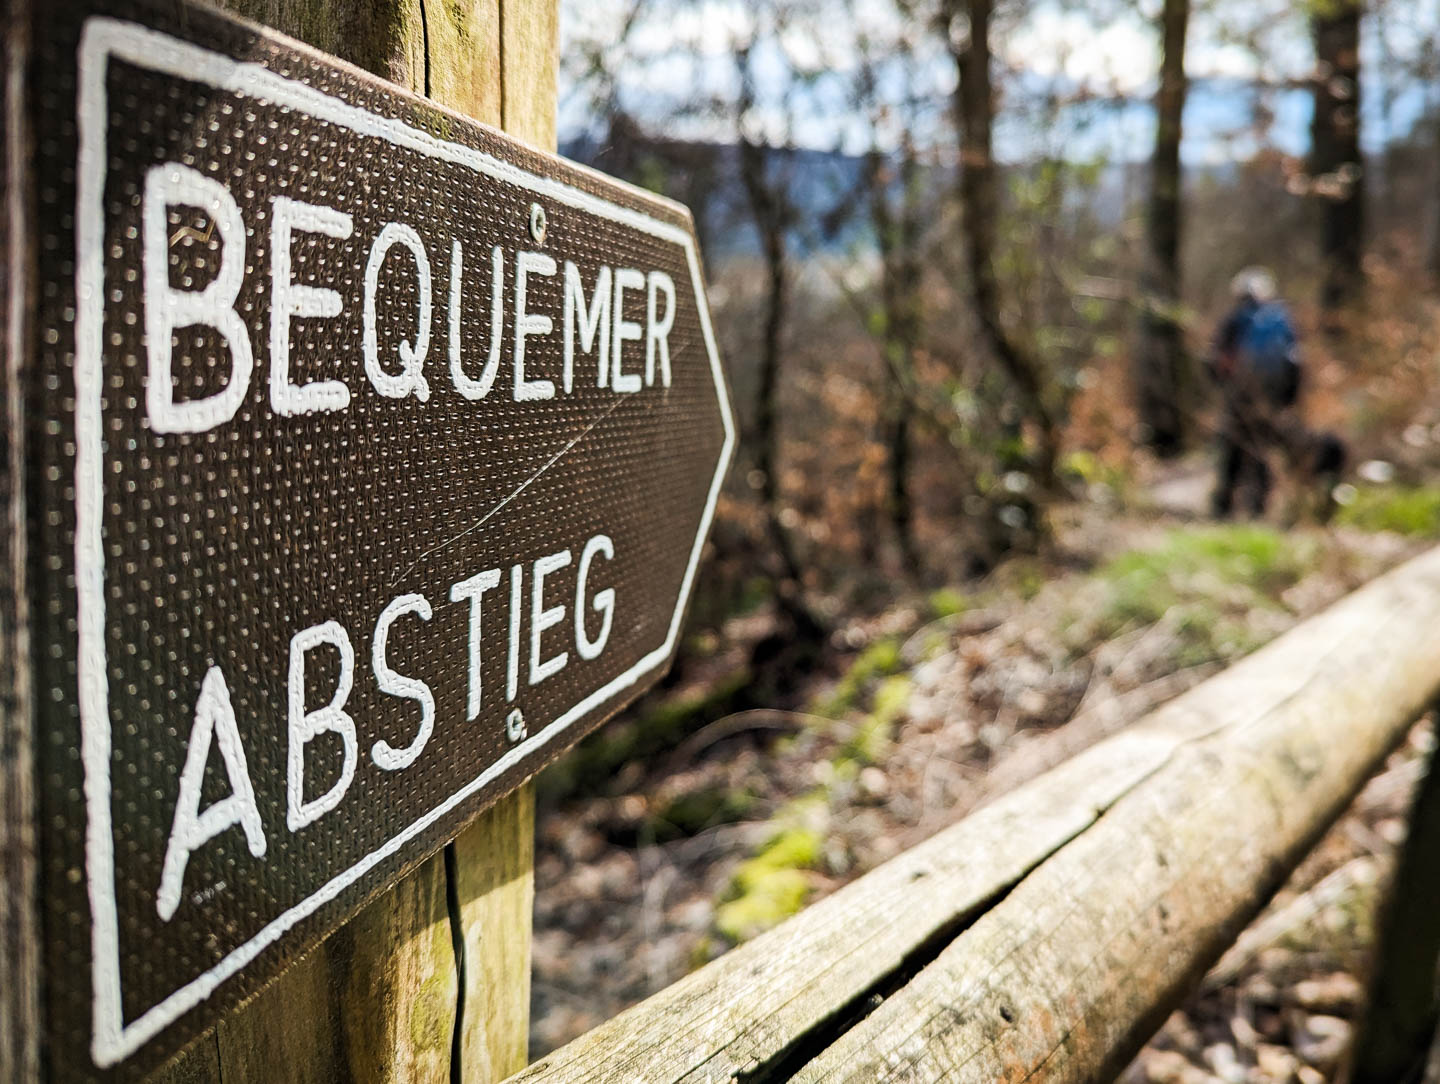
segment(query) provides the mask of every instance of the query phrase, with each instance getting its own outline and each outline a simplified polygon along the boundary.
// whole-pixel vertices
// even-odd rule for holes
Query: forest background
[[[680,659],[664,686],[541,778],[533,1053],[542,1053],[1155,706],[1440,535],[1440,5],[1421,0],[572,0],[562,5],[561,152],[691,206],[742,438],[712,536]],[[1330,1072],[1355,1009],[1378,876],[1403,830],[1403,808],[1428,740],[1419,733],[1272,906],[1270,932],[1172,1021],[1131,1070],[1134,1080],[1315,1080]],[[1319,496],[1304,464],[1276,454],[1277,490],[1259,522],[1208,522],[1220,399],[1205,367],[1235,272],[1255,264],[1271,269],[1300,331],[1305,429],[1342,438],[1349,452],[1345,476]]]

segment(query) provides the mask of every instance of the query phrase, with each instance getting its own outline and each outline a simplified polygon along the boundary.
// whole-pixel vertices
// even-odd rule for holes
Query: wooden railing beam
[[[513,1082],[668,1084],[768,1079],[779,1071],[809,1081],[996,1079],[1096,1080],[1112,1078],[1262,905],[1440,690],[1440,553],[1440,547],[1394,570],[1133,726],[1017,790],[537,1063]]]
[[[795,1076],[806,1084],[837,1081],[1044,1080],[1053,1084],[1113,1079],[1261,908],[1406,733],[1440,688],[1440,548],[1378,580],[1182,699],[1225,721],[1223,729],[1176,749],[1167,764],[1125,796],[1091,827],[1037,868],[896,994]],[[1244,698],[1247,677],[1261,683],[1297,665],[1304,678],[1291,694],[1256,711]]]

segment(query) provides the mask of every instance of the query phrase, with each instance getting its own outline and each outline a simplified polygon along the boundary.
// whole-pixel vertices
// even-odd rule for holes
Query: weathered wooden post
[[[195,4],[150,0],[12,1],[6,11],[4,404],[8,417],[0,589],[0,707],[5,895],[0,920],[0,1078],[497,1080],[524,1065],[528,1017],[533,773],[658,678],[671,656],[735,433],[705,305],[692,225],[683,209],[538,152],[554,150],[555,0],[338,6],[315,0],[234,0],[231,11],[308,42],[319,54]],[[449,113],[335,63],[328,53],[453,110]],[[500,126],[537,152],[469,124],[458,114]]]
[[[1430,1050],[1440,1039],[1436,1024],[1440,1019],[1440,763],[1433,748],[1411,804],[1408,831],[1379,914],[1367,998],[1342,1077],[1346,1084],[1370,1084],[1421,1080]],[[1440,738],[1439,718],[1431,732]]]

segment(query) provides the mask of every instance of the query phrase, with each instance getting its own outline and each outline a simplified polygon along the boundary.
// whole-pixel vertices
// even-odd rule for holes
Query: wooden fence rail
[[[1118,735],[1011,793],[514,1076],[512,1081],[718,1084],[723,1081],[1090,1081],[1112,1079],[1221,955],[1440,692],[1440,552],[1440,547],[1394,570]]]

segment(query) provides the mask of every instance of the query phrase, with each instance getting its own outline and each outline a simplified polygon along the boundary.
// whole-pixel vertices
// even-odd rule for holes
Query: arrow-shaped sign
[[[304,48],[204,10],[120,1],[38,13],[29,53],[27,116],[37,147],[23,187],[37,209],[33,254],[18,276],[38,304],[22,361],[31,414],[27,498],[53,557],[31,584],[39,665],[42,834],[52,1019],[83,1023],[95,1064],[115,1065],[163,1034],[193,1032],[454,835],[460,825],[652,684],[670,662],[735,437],[689,216],[683,208],[523,146]]]

